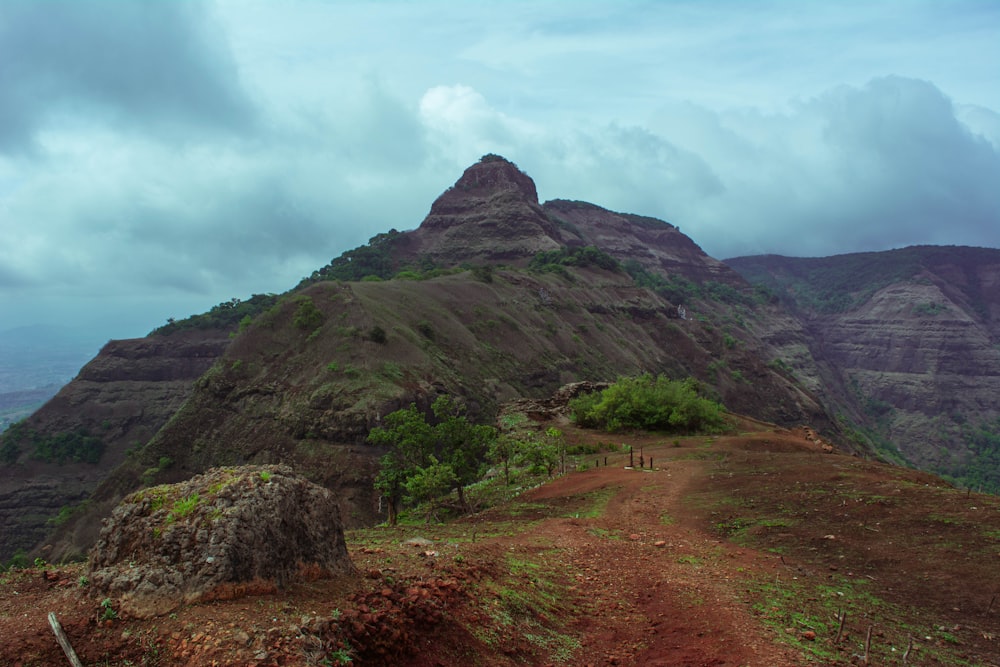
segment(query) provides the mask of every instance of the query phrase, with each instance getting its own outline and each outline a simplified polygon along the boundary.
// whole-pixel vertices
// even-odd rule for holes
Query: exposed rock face
[[[622,213],[616,213],[588,203],[562,200],[553,200],[545,203],[542,208],[546,213],[560,222],[560,240],[563,245],[587,245],[596,246],[621,261],[636,261],[651,270],[672,274],[678,274],[699,283],[710,279],[745,288],[745,283],[738,274],[722,262],[710,257],[695,243],[675,226],[657,219]]]
[[[144,445],[168,420],[192,392],[194,381],[208,369],[229,343],[228,333],[219,331],[196,331],[162,337],[111,341],[79,372],[78,376],[25,422],[28,427],[45,437],[83,431],[100,438],[106,447],[99,463],[46,463],[35,459],[29,445],[22,446],[16,462],[0,466],[0,560],[6,560],[19,549],[28,550],[35,546],[50,529],[46,522],[57,517],[64,506],[68,510],[86,498],[103,478],[125,459],[127,449]],[[85,541],[92,542],[97,533],[91,533]]]
[[[569,411],[569,402],[582,395],[602,391],[611,386],[610,382],[581,381],[566,384],[549,397],[536,399],[528,398],[517,399],[504,404],[498,417],[498,423],[502,423],[504,415],[523,413],[532,419],[543,421],[565,416]]]
[[[634,260],[651,270],[682,274],[694,281],[715,280],[746,287],[739,275],[723,263],[708,256],[697,245],[674,226],[660,220],[631,214],[616,213],[589,203],[554,199],[539,206],[535,182],[512,163],[497,156],[488,156],[467,169],[459,180],[433,203],[430,213],[416,230],[405,233],[400,248],[405,256],[425,256],[442,265],[482,262],[527,260],[539,252],[574,246],[595,246],[621,261]]]
[[[122,609],[133,615],[148,616],[165,613],[184,603],[239,595],[243,591],[282,586],[298,578],[314,578],[353,573],[353,567],[346,550],[337,502],[331,492],[295,474],[286,466],[249,466],[214,470],[182,483],[148,488],[126,497],[107,520],[91,553],[88,574],[95,593],[117,599]]]
[[[433,203],[430,212],[417,231],[412,233],[410,250],[440,263],[499,261],[530,257],[538,252],[559,248],[557,225],[540,208],[534,182],[513,164],[501,158],[483,160],[468,168],[459,180]]]
[[[788,258],[772,256],[733,259],[728,262],[752,280],[768,283],[788,302],[806,332],[811,355],[835,372],[827,374],[827,397],[899,447],[905,459],[919,466],[962,476],[961,468],[973,455],[969,432],[984,425],[995,433],[1000,412],[1000,250],[954,247],[916,247],[880,253],[867,253],[819,259]],[[993,479],[1000,481],[1000,471],[992,470]]]

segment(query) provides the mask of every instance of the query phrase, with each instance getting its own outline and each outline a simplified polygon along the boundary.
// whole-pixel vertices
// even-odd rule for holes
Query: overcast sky
[[[1000,245],[1000,3],[995,0],[814,2],[780,1],[365,2],[234,0],[168,2],[2,0],[0,18],[0,330],[47,321],[78,326],[103,340],[143,335],[170,317],[183,317],[233,297],[284,291],[334,257],[384,230],[416,228],[437,196],[485,152],[502,153],[535,179],[541,199],[570,198],[671,221],[715,258],[764,253],[814,256],[924,244]]]

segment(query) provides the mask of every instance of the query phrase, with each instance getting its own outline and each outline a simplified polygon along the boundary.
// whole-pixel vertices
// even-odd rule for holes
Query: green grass
[[[621,532],[617,530],[611,531],[602,528],[594,527],[589,527],[586,532],[591,535],[604,539],[621,540],[622,538]]]
[[[969,665],[967,661],[943,645],[956,645],[959,640],[939,626],[920,621],[904,609],[883,600],[871,593],[869,579],[838,576],[827,577],[826,581],[794,577],[790,574],[779,574],[773,578],[761,578],[748,582],[747,589],[753,611],[765,625],[772,628],[779,640],[826,664],[850,664],[851,655],[863,655],[863,645],[868,627],[873,627],[877,633],[871,644],[870,664],[897,664],[911,637],[916,641],[910,657],[912,664]],[[839,615],[846,612],[844,636],[839,644],[834,644],[839,626]],[[804,639],[802,632],[815,631],[816,640]]]
[[[618,492],[618,487],[609,487],[590,492],[578,497],[584,505],[581,509],[568,511],[562,515],[563,517],[582,518],[598,518],[604,515],[609,502]]]

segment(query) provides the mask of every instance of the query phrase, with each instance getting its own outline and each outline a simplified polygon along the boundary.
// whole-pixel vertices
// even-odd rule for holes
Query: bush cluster
[[[324,315],[316,306],[312,299],[306,295],[298,295],[292,300],[298,305],[293,316],[293,325],[298,328],[304,330],[312,330],[321,325],[324,319]]]
[[[699,383],[691,378],[680,381],[670,379],[661,375],[654,378],[649,373],[640,376],[620,379],[617,383],[600,392],[583,395],[569,403],[573,420],[580,426],[615,431],[626,429],[637,429],[661,431],[717,431],[724,423],[724,409],[722,405],[701,396]]]
[[[529,263],[529,268],[534,271],[558,273],[565,276],[567,266],[586,267],[595,267],[611,271],[619,271],[622,267],[615,258],[594,246],[572,247],[565,247],[550,251],[538,252]]]
[[[150,335],[167,335],[185,330],[230,329],[240,326],[245,327],[252,318],[275,305],[280,297],[274,294],[254,294],[247,301],[234,298],[216,305],[206,313],[191,316],[182,320],[168,319],[168,323],[152,331]]]
[[[68,463],[99,463],[106,445],[100,438],[91,435],[84,429],[47,435],[41,433],[31,428],[24,422],[19,422],[11,427],[3,436],[2,456],[5,463],[13,463],[24,448],[30,451],[33,459],[62,465]]]

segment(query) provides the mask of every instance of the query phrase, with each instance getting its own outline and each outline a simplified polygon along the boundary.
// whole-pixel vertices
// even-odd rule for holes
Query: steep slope
[[[29,550],[42,539],[53,523],[63,522],[114,468],[125,460],[128,452],[144,445],[162,427],[192,391],[194,381],[209,368],[230,341],[225,331],[209,330],[172,336],[109,342],[59,393],[30,417],[3,435],[3,464],[0,469],[0,556],[5,560],[19,550]]]
[[[1000,250],[962,247],[913,247],[889,252],[855,254],[819,259],[768,256],[731,259],[727,262],[748,279],[774,289],[797,316],[807,332],[812,355],[838,371],[829,384],[841,386],[840,405],[880,437],[895,444],[908,463],[951,475],[967,484],[1000,492]]]
[[[413,402],[426,408],[442,392],[462,397],[473,417],[490,420],[501,402],[524,396],[544,396],[570,380],[614,380],[618,375],[645,372],[697,377],[732,410],[782,424],[810,423],[828,431],[835,428],[813,393],[772,361],[781,345],[807,348],[794,321],[754,291],[736,272],[710,257],[670,224],[575,202],[538,203],[534,183],[513,164],[496,156],[486,156],[435,202],[426,220],[414,232],[389,232],[331,262],[282,299],[258,297],[257,317],[244,319],[223,353],[192,386],[187,375],[183,402],[142,449],[130,456],[95,489],[85,510],[71,517],[53,536],[53,558],[79,553],[94,541],[100,519],[125,494],[144,484],[179,481],[215,465],[285,462],[338,493],[346,526],[366,525],[381,516],[371,482],[379,452],[363,443],[367,433],[386,413]],[[152,344],[186,334],[191,323],[180,321],[147,340]],[[786,331],[785,340],[774,342],[773,329]],[[807,354],[802,354],[802,368],[811,368]]]

